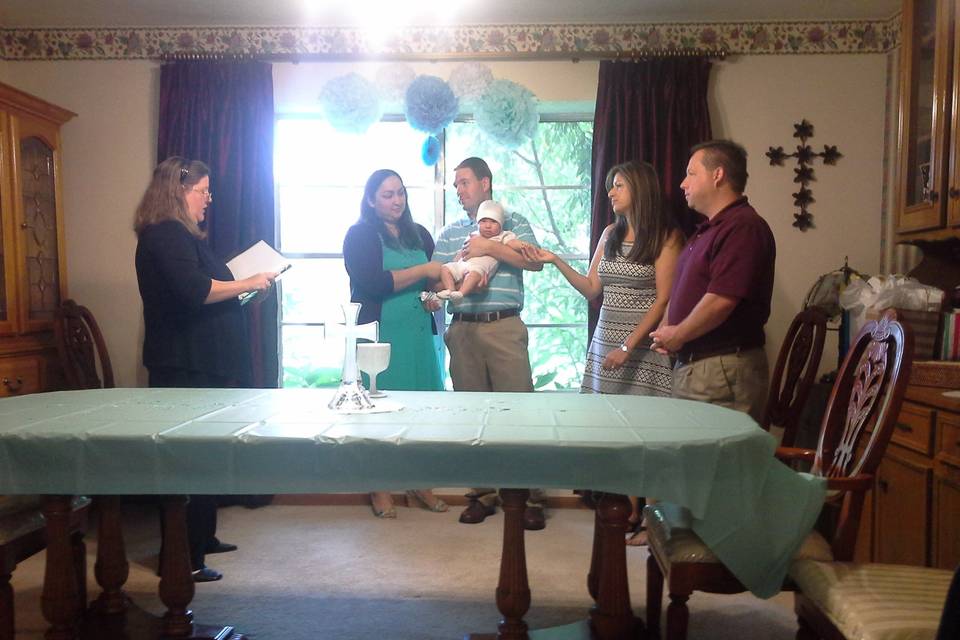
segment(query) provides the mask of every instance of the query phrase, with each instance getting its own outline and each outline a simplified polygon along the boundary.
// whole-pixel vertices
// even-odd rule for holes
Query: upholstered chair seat
[[[812,604],[844,638],[851,640],[933,640],[936,636],[953,571],[902,565],[823,562],[812,560],[800,560],[792,564],[789,575],[806,600],[806,609]]]
[[[669,563],[715,563],[719,564],[719,560],[690,527],[689,511],[684,508],[664,503],[656,503],[646,507],[644,513],[647,525],[648,544],[657,548],[660,556],[667,559]],[[830,562],[834,559],[830,544],[818,531],[814,530],[809,533],[794,556],[793,560],[808,559]]]
[[[42,498],[38,496],[0,496],[0,546],[5,545],[18,538],[34,530],[42,529],[44,525],[44,519],[40,511],[42,507]]]

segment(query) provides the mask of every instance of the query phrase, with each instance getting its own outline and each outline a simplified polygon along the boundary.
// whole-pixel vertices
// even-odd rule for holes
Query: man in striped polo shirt
[[[452,319],[444,338],[450,354],[450,373],[455,391],[533,392],[532,376],[528,352],[528,332],[519,315],[523,305],[523,270],[540,271],[543,264],[526,261],[515,249],[479,236],[469,237],[477,228],[476,216],[481,203],[492,198],[492,171],[483,159],[471,156],[455,168],[454,187],[467,216],[444,227],[437,240],[432,260],[444,263],[451,261],[459,251],[464,259],[492,255],[501,265],[485,287],[455,303],[447,303]],[[471,503],[459,518],[462,523],[480,523],[495,510],[496,494],[494,488],[471,489]],[[529,529],[542,529],[545,525],[543,510],[545,496],[541,490],[532,490],[525,516],[525,526]],[[509,214],[503,224],[503,230],[515,233],[520,241],[539,246],[529,222],[520,214]]]

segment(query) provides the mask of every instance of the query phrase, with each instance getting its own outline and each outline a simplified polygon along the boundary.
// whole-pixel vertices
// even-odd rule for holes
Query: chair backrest
[[[820,364],[826,332],[827,316],[819,307],[810,307],[797,314],[790,325],[780,350],[771,380],[765,413],[760,426],[766,430],[773,426],[782,427],[784,431],[781,442],[782,446],[794,446],[799,418],[808,398]]]
[[[821,427],[820,438],[811,473],[829,478],[872,477],[880,463],[895,426],[909,379],[913,355],[913,336],[909,328],[897,321],[895,313],[889,310],[879,320],[867,322],[856,337],[844,360],[832,389]],[[837,510],[832,544],[835,561],[851,561],[867,487],[859,490],[842,491],[835,496],[827,496]]]
[[[63,302],[55,312],[54,326],[56,342],[68,389],[76,389],[114,388],[114,379],[111,363],[102,334],[93,316],[87,308],[69,299]]]

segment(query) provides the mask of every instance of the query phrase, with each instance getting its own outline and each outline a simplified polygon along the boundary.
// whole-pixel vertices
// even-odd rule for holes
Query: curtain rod
[[[575,63],[585,60],[614,60],[631,61],[655,58],[676,57],[705,57],[723,60],[727,54],[726,49],[677,48],[653,48],[610,52],[592,51],[572,52],[492,52],[431,54],[427,53],[399,53],[395,54],[359,53],[291,53],[269,54],[202,52],[189,52],[165,54],[159,58],[162,62],[170,62],[191,60],[200,61],[253,61],[276,62],[341,62],[420,61],[431,62],[481,60],[524,61],[545,61],[570,60]]]

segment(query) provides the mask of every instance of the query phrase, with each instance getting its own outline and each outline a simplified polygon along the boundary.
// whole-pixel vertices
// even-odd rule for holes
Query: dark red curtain
[[[158,162],[175,154],[208,163],[211,170],[210,183],[214,198],[207,212],[206,228],[211,246],[216,255],[227,260],[261,239],[275,247],[275,229],[273,159],[274,105],[271,64],[256,62],[226,62],[185,61],[165,64],[161,70],[158,146]],[[277,342],[277,299],[275,295],[248,310],[254,387],[277,387],[279,364]]]
[[[711,139],[711,129],[707,98],[711,62],[704,58],[655,58],[636,62],[602,61],[600,65],[594,129],[592,167],[592,206],[590,251],[592,256],[603,230],[613,219],[605,186],[606,173],[613,165],[630,160],[647,161],[655,167],[660,177],[666,202],[688,235],[700,216],[687,207],[680,185],[685,175],[690,146]],[[597,299],[589,307],[588,333],[591,338],[595,328],[601,300]]]

